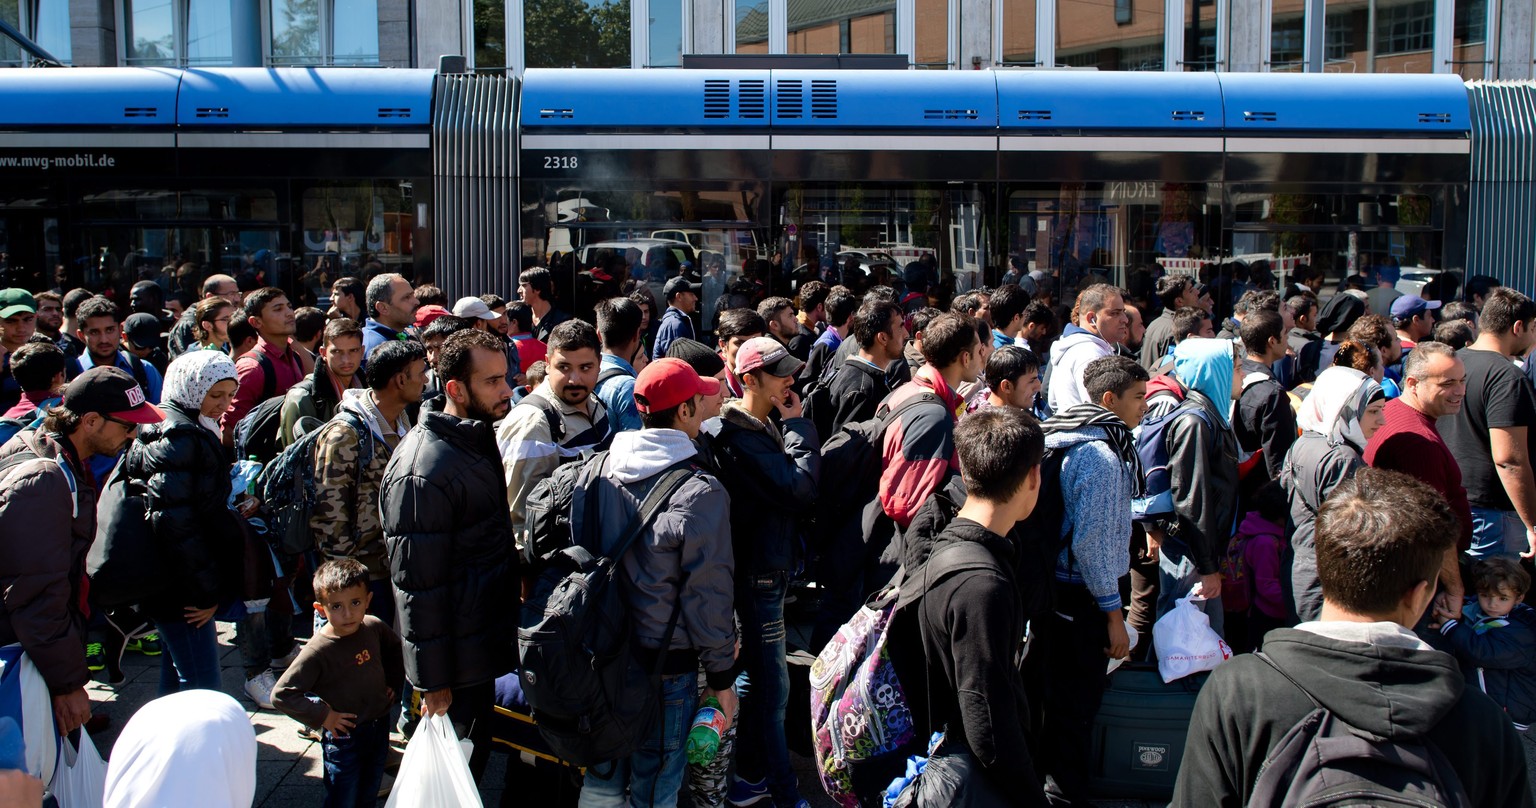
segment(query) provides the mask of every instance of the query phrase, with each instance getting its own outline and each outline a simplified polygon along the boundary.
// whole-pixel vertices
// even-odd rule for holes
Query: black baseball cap
[[[162,411],[147,401],[143,390],[127,372],[117,367],[93,367],[80,374],[66,385],[61,402],[64,407],[77,414],[97,413],[120,421],[136,424],[151,424],[161,422],[164,417]]]
[[[697,295],[702,289],[702,285],[697,283],[692,283],[687,277],[680,275],[667,281],[664,287],[664,296],[666,300],[670,302],[675,295],[684,292],[691,292]]]
[[[149,313],[141,312],[130,315],[124,322],[123,332],[128,341],[138,348],[145,349],[156,347],[159,343],[161,335],[161,324],[158,318]]]

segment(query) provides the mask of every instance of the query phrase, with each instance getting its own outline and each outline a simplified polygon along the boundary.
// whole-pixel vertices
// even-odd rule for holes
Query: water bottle
[[[257,489],[258,475],[252,474],[249,479],[246,486],[246,494],[252,497],[256,496]],[[255,468],[259,468],[260,464],[256,455],[249,455],[248,460]]]
[[[728,727],[729,717],[724,713],[718,700],[712,696],[707,698],[697,712],[687,739],[686,752],[688,763],[696,765],[706,765],[712,761],[718,752],[722,735]]]

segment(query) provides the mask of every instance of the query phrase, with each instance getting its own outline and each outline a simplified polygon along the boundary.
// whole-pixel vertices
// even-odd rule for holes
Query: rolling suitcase
[[[1093,764],[1090,787],[1094,796],[1167,800],[1171,798],[1196,697],[1208,674],[1201,673],[1164,684],[1154,663],[1128,663],[1111,674],[1093,730]]]

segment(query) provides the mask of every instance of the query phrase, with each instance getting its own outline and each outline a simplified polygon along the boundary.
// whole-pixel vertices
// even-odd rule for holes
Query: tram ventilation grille
[[[1173,121],[1189,121],[1196,122],[1205,120],[1205,112],[1197,110],[1175,110],[1170,114]]]
[[[230,109],[226,107],[198,107],[195,111],[195,117],[200,118],[229,118]]]
[[[704,119],[722,119],[730,117],[730,81],[726,79],[711,79],[705,81],[704,100]]]
[[[380,107],[378,110],[378,117],[382,119],[399,118],[408,118],[412,117],[412,110],[409,108],[402,108]]]
[[[1449,124],[1453,121],[1451,113],[1418,113],[1418,122],[1424,124]]]
[[[804,116],[804,92],[803,81],[798,79],[782,79],[777,82],[776,106],[776,117],[780,119],[798,119]]]
[[[838,117],[837,80],[813,80],[811,94],[811,117],[816,118],[829,119]]]
[[[974,109],[930,109],[924,111],[924,118],[930,120],[978,120],[978,111]]]
[[[1052,110],[1018,110],[1018,119],[1027,121],[1032,120],[1036,120],[1047,121],[1052,119],[1053,115]]]
[[[759,79],[738,81],[737,89],[738,95],[738,116],[745,119],[761,119],[765,117],[766,107],[766,81]]]
[[[1275,122],[1279,119],[1277,113],[1270,111],[1245,111],[1243,114],[1245,122]]]
[[[570,119],[574,118],[574,111],[570,108],[542,108],[539,113],[540,119]]]
[[[158,117],[158,107],[124,107],[124,118],[153,118]]]

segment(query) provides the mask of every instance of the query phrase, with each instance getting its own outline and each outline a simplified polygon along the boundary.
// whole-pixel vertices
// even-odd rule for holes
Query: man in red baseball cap
[[[701,378],[686,361],[664,357],[647,365],[636,377],[634,397],[642,419],[642,430],[616,433],[603,465],[584,495],[597,498],[600,547],[612,549],[635,520],[640,504],[654,488],[672,492],[624,557],[622,573],[632,585],[621,588],[644,666],[660,665],[663,738],[658,749],[649,744],[626,759],[587,768],[582,795],[621,805],[627,793],[652,805],[673,805],[687,771],[685,737],[699,697],[699,668],[704,670],[703,698],[716,697],[728,722],[737,708],[733,674],[736,638],[733,610],[734,566],[728,500],[722,484],[694,463],[704,397],[719,394],[720,380]],[[668,631],[669,620],[676,618],[675,630]]]
[[[163,414],[146,400],[145,392],[124,369],[99,365],[78,375],[66,386],[61,404],[48,410],[41,428],[21,431],[0,448],[0,593],[0,646],[18,643],[39,671],[51,694],[54,725],[60,734],[71,732],[90,718],[90,701],[83,686],[90,679],[85,656],[84,619],[78,604],[85,555],[96,533],[96,489],[88,463],[96,455],[117,455],[135,435],[139,425],[161,422]],[[30,740],[37,728],[23,725]],[[47,781],[50,773],[32,772]]]

